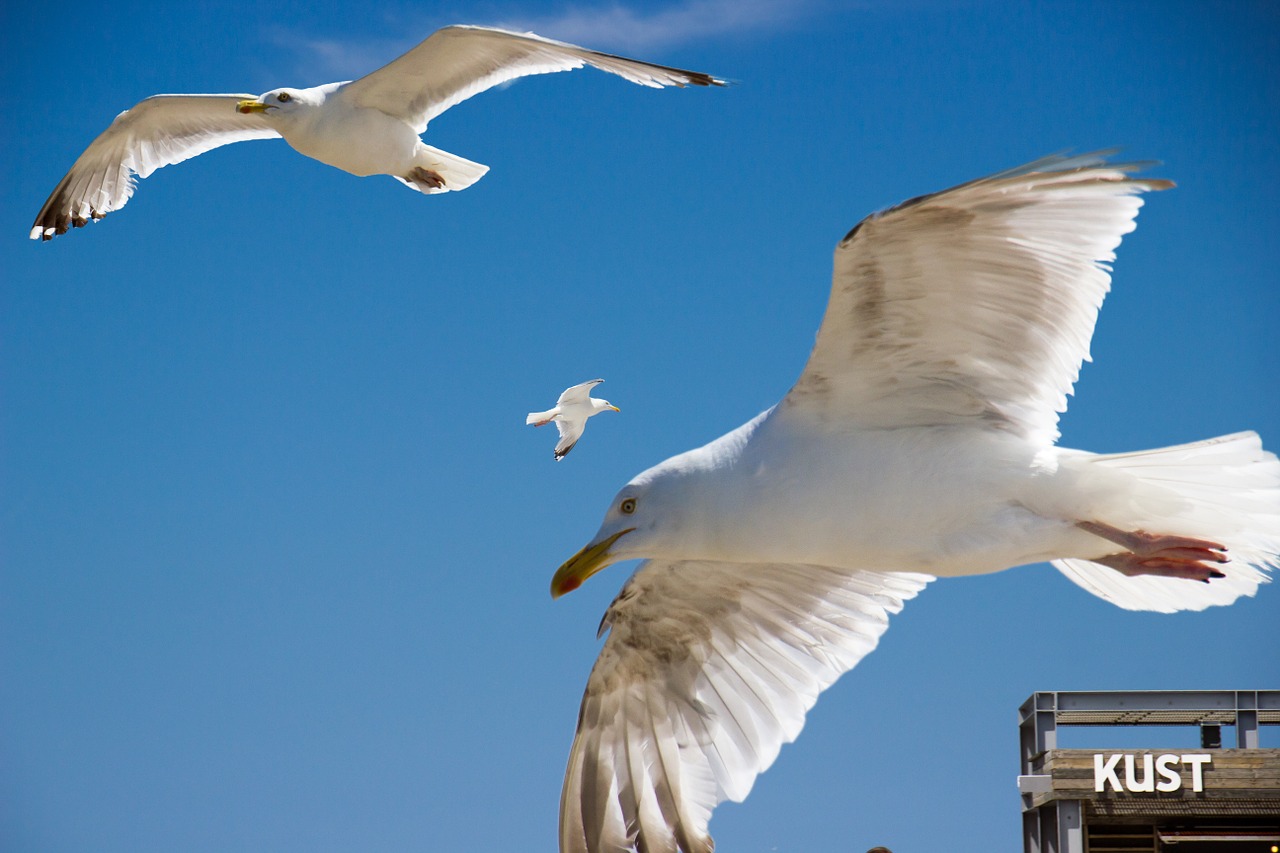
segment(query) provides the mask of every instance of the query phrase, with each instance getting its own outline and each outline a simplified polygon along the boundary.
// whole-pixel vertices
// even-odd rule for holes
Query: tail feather
[[[1219,567],[1227,577],[1204,584],[1182,579],[1151,576],[1127,577],[1103,565],[1080,559],[1055,560],[1052,564],[1080,587],[1125,609],[1170,612],[1230,604],[1241,596],[1253,596],[1261,584],[1270,581],[1268,570],[1280,566],[1280,459],[1262,448],[1260,437],[1254,432],[1243,432],[1194,443],[1152,450],[1093,457],[1092,463],[1121,470],[1177,496],[1178,511],[1158,523],[1166,526],[1154,532],[1199,536],[1226,544],[1232,561]]]
[[[557,412],[556,408],[542,412],[535,412],[527,414],[526,424],[539,426],[543,425],[551,420]]]
[[[426,145],[421,145],[415,158],[415,168],[407,175],[395,177],[407,186],[425,194],[432,194],[465,189],[475,183],[488,171],[489,167]]]

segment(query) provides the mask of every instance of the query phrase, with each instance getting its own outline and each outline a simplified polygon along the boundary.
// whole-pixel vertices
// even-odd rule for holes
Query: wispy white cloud
[[[681,0],[660,5],[651,3],[566,4],[559,11],[531,16],[519,10],[506,13],[496,10],[486,18],[466,20],[440,20],[437,13],[428,20],[419,10],[392,7],[383,15],[389,30],[400,34],[375,38],[319,37],[279,30],[273,41],[296,56],[294,72],[300,84],[357,77],[383,65],[421,41],[436,28],[448,23],[472,23],[526,31],[603,50],[643,53],[715,37],[752,33],[792,25],[817,13],[828,0]]]
[[[274,40],[277,45],[295,54],[294,72],[299,78],[297,85],[312,85],[323,82],[355,79],[388,63],[418,43],[430,33],[415,30],[412,36],[398,37],[351,39],[314,37],[281,32]]]
[[[819,4],[813,0],[685,0],[663,6],[651,4],[635,7],[617,3],[594,6],[568,6],[560,13],[538,16],[515,16],[498,21],[495,25],[510,29],[529,30],[543,35],[592,47],[632,50],[659,49],[699,39],[764,30],[793,23],[814,13]]]

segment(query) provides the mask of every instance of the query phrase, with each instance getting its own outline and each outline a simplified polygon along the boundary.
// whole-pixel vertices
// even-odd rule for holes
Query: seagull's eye
[[[619,508],[622,513],[629,515],[634,513],[636,509],[636,500],[633,498],[627,498],[622,501]]]
[[[291,95],[286,92],[282,92],[277,95],[277,100],[281,103],[288,103],[291,99]]]

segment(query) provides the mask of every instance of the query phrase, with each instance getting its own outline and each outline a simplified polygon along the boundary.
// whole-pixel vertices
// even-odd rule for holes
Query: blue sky
[[[561,779],[600,615],[630,570],[617,565],[558,602],[546,593],[552,571],[591,537],[613,492],[641,469],[731,429],[779,399],[801,369],[825,305],[834,242],[869,211],[1054,152],[1119,146],[1180,186],[1151,198],[1119,252],[1114,285],[1063,429],[1063,444],[1101,452],[1151,447],[1251,428],[1279,447],[1280,204],[1280,23],[1271,4],[677,2],[656,4],[390,3],[357,11],[342,2],[5,6],[0,222],[0,838],[11,851],[553,851]],[[1084,593],[1046,565],[934,584],[896,618],[877,651],[828,691],[745,803],[720,807],[710,825],[722,851],[996,850],[1019,845],[1016,708],[1033,690],[1276,687],[1280,588],[1205,614],[1126,613]],[[464,103],[431,125],[428,142],[493,168],[466,192],[426,198],[387,178],[358,179],[298,156],[277,140],[228,147],[152,175],[123,212],[46,245],[25,239],[40,204],[85,145],[120,111],[154,92],[248,92],[325,82],[370,70],[446,23],[503,24],[736,79],[729,90],[648,91],[592,70],[528,79]],[[563,464],[551,461],[553,436],[522,423],[570,384],[598,376],[621,413],[599,417]]]

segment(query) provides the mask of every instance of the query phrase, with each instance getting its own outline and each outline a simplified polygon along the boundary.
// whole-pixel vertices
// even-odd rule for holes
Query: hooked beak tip
[[[563,595],[573,591],[581,586],[581,580],[575,577],[562,578],[558,584],[553,580],[551,588],[551,595],[553,599],[557,599]]]
[[[584,581],[616,560],[609,550],[620,537],[632,531],[636,528],[629,528],[618,532],[599,542],[586,546],[562,565],[556,572],[551,582],[550,592],[553,598],[557,598],[580,587]]]

